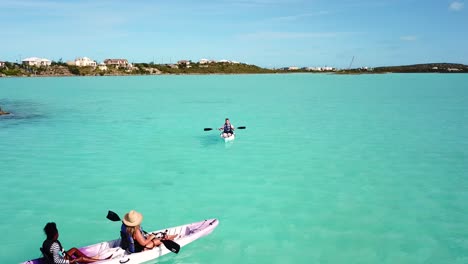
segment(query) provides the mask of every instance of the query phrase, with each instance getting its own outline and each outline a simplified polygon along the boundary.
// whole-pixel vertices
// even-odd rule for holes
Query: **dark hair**
[[[49,224],[48,222],[44,228],[44,231],[46,235],[48,240],[54,239],[53,238],[58,232],[56,225],[54,222],[49,222]]]
[[[225,121],[229,120],[229,118],[225,118]]]

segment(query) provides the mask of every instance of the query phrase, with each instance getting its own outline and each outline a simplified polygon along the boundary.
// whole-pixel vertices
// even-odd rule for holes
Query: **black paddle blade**
[[[237,129],[246,129],[246,126],[239,126],[241,127],[237,127]]]
[[[204,131],[208,131],[213,130],[212,128],[204,128]]]
[[[109,210],[107,215],[107,219],[111,220],[112,221],[121,221],[120,217],[115,213],[114,212]]]
[[[171,240],[161,240],[161,241],[167,249],[168,249],[172,252],[177,254],[180,250],[180,245],[177,243]]]

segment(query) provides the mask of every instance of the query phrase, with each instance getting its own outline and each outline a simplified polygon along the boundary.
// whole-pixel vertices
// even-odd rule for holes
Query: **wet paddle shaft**
[[[246,126],[239,126],[241,127],[237,127],[236,129],[246,129]],[[204,131],[208,131],[213,130],[213,128],[204,128]]]

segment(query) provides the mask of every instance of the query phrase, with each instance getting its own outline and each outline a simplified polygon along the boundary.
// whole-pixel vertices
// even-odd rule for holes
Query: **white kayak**
[[[225,142],[227,142],[231,141],[235,139],[235,134],[232,134],[230,137],[226,137],[226,138],[222,136],[222,135],[221,133],[221,138],[223,138]]]
[[[163,245],[153,249],[137,253],[131,253],[131,254],[119,247],[120,243],[120,238],[115,240],[107,241],[84,247],[78,249],[86,255],[91,256],[99,255],[100,258],[106,258],[112,255],[111,259],[94,262],[92,263],[119,264],[123,263],[132,264],[143,263],[157,258],[172,252]],[[179,244],[181,248],[194,241],[211,233],[216,228],[219,223],[218,219],[209,219],[202,221],[184,225],[150,232],[150,233],[165,232],[170,235],[175,234],[180,234],[174,241]],[[21,263],[24,264],[41,264],[46,263],[42,257],[37,259],[31,260]]]

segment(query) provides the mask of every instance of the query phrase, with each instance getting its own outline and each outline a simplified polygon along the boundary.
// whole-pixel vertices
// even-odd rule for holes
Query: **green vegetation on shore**
[[[149,67],[153,67],[157,69],[162,73],[177,74],[216,74],[220,73],[227,74],[243,74],[250,73],[254,74],[267,73],[273,73],[276,71],[272,70],[263,68],[253,65],[244,64],[220,63],[201,64],[197,63],[193,63],[189,65],[177,65],[177,68],[166,65],[146,65]],[[142,64],[134,64],[138,66]]]
[[[164,64],[142,63],[136,63],[129,67],[121,67],[107,66],[107,69],[99,69],[99,67],[80,67],[66,64],[60,61],[54,62],[49,66],[37,67],[14,63],[6,62],[4,67],[0,68],[0,77],[17,76],[23,77],[34,76],[93,76],[116,75],[144,75],[167,74],[248,74],[281,73],[296,73],[300,72],[317,73],[317,71],[312,71],[304,69],[292,70],[284,69],[272,69],[262,68],[258,66],[241,63],[226,63],[221,62],[202,64],[197,63],[183,64]],[[468,73],[468,66],[461,64],[439,63],[433,63],[431,64],[421,64],[401,66],[396,66],[378,67],[370,69],[364,68],[340,70],[333,72],[337,74],[368,74],[391,73],[427,73],[431,72],[448,73]]]
[[[428,64],[420,64],[400,66],[390,66],[380,67],[374,68],[374,71],[379,72],[384,72],[405,73],[418,73],[441,72],[439,73],[448,72],[454,73],[461,72],[468,72],[468,65],[459,64],[445,63],[432,63]]]
[[[115,75],[140,75],[163,74],[249,74],[272,73],[281,72],[278,70],[274,70],[262,68],[254,65],[225,63],[215,63],[205,64],[193,63],[189,65],[138,63],[133,64],[131,67],[121,67],[107,66],[107,70],[100,70],[99,67],[79,67],[58,62],[54,62],[49,66],[41,67],[29,66],[13,63],[7,63],[4,68],[0,68],[0,75],[7,76],[92,76]]]
[[[448,63],[430,63],[426,64],[418,64],[410,65],[394,66],[390,66],[378,67],[370,69],[366,69],[362,68],[354,69],[341,70],[336,72],[338,74],[371,74],[394,73],[468,73],[468,65]]]

